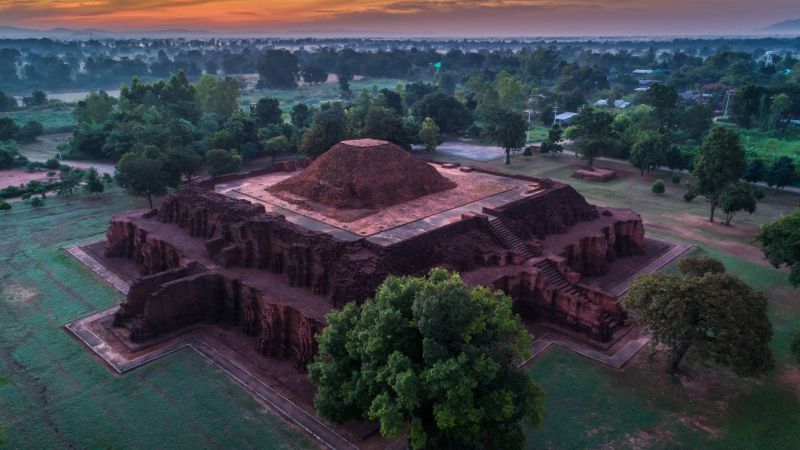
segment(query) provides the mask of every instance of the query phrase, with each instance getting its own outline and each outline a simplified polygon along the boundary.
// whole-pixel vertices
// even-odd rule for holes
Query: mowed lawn
[[[16,203],[10,213],[0,213],[0,375],[10,381],[0,387],[0,419],[8,448],[258,448],[281,449],[315,448],[316,444],[308,437],[268,411],[239,386],[199,355],[189,350],[183,350],[122,376],[114,375],[61,328],[64,324],[113,305],[121,296],[59,249],[64,246],[101,236],[111,215],[122,210],[140,207],[144,204],[116,189],[100,196],[80,196],[72,199],[48,198],[46,206],[35,210],[23,203]]]
[[[492,168],[517,173],[550,178],[571,184],[592,203],[615,207],[632,208],[642,214],[649,232],[695,245],[695,253],[709,255],[723,261],[728,271],[741,277],[751,286],[767,294],[774,335],[770,345],[777,362],[776,370],[764,377],[755,379],[739,379],[727,370],[688,355],[684,373],[676,380],[663,373],[665,355],[646,347],[622,370],[611,369],[561,349],[553,348],[526,369],[547,392],[544,424],[537,430],[527,429],[527,448],[721,448],[784,449],[800,448],[800,366],[790,358],[789,341],[792,332],[800,327],[800,290],[788,286],[788,273],[769,267],[753,240],[759,224],[768,223],[794,208],[800,198],[797,194],[767,190],[754,215],[737,215],[732,227],[707,223],[708,205],[701,197],[688,204],[682,198],[686,175],[678,186],[670,183],[668,174],[641,175],[616,163],[601,160],[595,165],[623,170],[615,181],[600,183],[570,178],[576,160],[570,156],[546,157],[536,155],[530,158],[515,157],[509,167],[496,160],[482,165]],[[662,178],[667,186],[666,194],[659,196],[649,190],[655,178]],[[443,158],[468,164],[476,163],[452,157]]]

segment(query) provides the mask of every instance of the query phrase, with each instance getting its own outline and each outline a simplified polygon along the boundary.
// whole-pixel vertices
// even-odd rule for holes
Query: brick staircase
[[[544,259],[533,266],[541,270],[546,284],[556,289],[560,292],[582,298],[585,298],[581,293],[573,284],[569,282],[552,262],[548,259]]]
[[[504,224],[501,218],[495,217],[489,221],[490,228],[495,236],[510,250],[521,255],[526,259],[530,259],[537,256],[529,246],[510,229]]]

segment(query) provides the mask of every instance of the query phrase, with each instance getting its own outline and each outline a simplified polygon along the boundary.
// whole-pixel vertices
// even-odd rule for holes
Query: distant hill
[[[777,23],[763,29],[762,31],[774,32],[787,33],[800,33],[800,19],[795,19],[793,20],[788,20]]]

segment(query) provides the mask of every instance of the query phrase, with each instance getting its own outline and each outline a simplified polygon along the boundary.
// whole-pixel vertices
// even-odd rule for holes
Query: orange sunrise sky
[[[192,29],[236,33],[299,33],[318,34],[333,33],[449,36],[508,36],[702,34],[735,34],[750,33],[776,22],[800,17],[800,0],[609,0],[601,1],[579,0],[504,0],[482,1],[456,0],[192,0],[0,0],[0,25],[45,29],[59,27],[122,30]]]

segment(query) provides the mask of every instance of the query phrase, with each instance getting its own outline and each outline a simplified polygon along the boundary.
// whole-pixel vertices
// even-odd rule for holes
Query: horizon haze
[[[561,2],[550,0],[499,0],[487,1],[453,0],[426,1],[418,0],[358,0],[347,2],[340,0],[276,0],[267,5],[255,0],[165,0],[101,0],[79,1],[57,0],[0,0],[0,25],[45,30],[54,28],[99,29],[115,32],[153,32],[168,30],[230,34],[279,34],[461,37],[590,36],[740,35],[766,33],[765,28],[788,19],[800,18],[800,3],[792,0],[771,0],[755,3],[745,0],[687,0],[638,2],[631,0],[600,1],[576,0]]]

